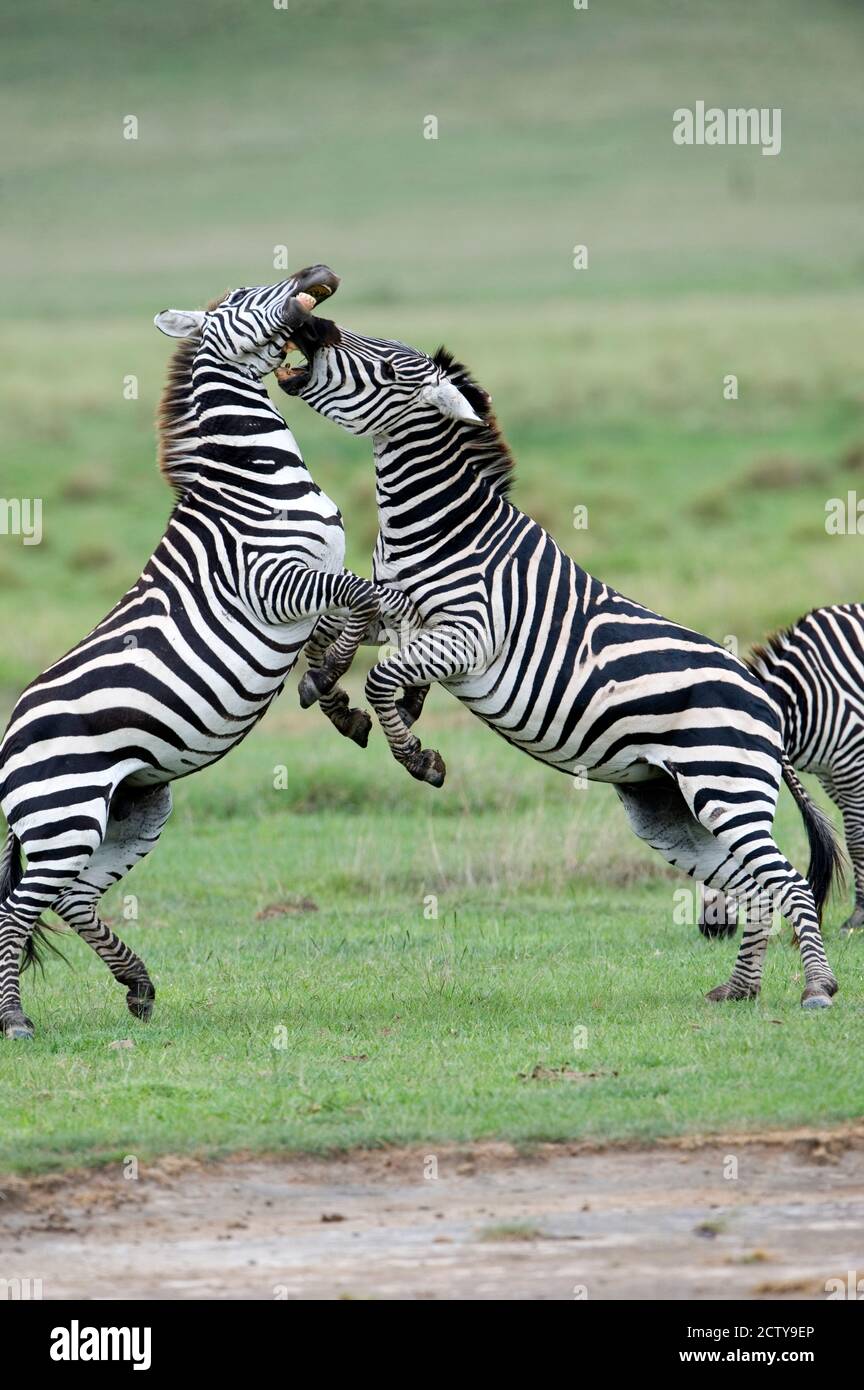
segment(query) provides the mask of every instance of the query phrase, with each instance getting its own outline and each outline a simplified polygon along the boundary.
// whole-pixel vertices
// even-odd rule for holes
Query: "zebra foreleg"
[[[422,631],[422,619],[413,601],[401,591],[385,586],[379,586],[378,591],[381,604],[381,619],[386,628],[382,636],[397,636],[399,648],[409,645],[412,638]],[[420,719],[430,686],[426,685],[406,686],[401,699],[394,702],[407,730]]]
[[[289,569],[281,568],[271,574],[270,581],[258,600],[262,614],[270,621],[285,622],[336,614],[340,610],[348,610],[347,617],[335,639],[326,650],[319,665],[308,669],[299,684],[300,704],[307,708],[332,692],[339,679],[349,668],[370,626],[378,621],[380,606],[375,588],[371,582],[346,571],[339,574],[297,566]]]
[[[401,717],[406,728],[410,729],[421,716],[425,702],[431,687],[428,685],[408,687],[404,690],[402,699],[395,702],[395,706]]]
[[[438,788],[443,784],[446,773],[444,761],[436,750],[422,748],[420,740],[411,733],[396,700],[396,692],[403,688],[406,693],[418,687],[428,687],[433,681],[445,681],[479,668],[477,637],[470,629],[444,625],[421,633],[398,652],[373,667],[366,682],[366,695],[378,719],[394,758],[404,766],[413,777]]]
[[[340,734],[365,748],[367,744],[372,725],[371,717],[365,710],[350,707],[348,694],[337,685],[319,699],[320,708]],[[305,647],[305,653],[310,667],[320,667],[328,649],[342,630],[345,620],[329,615],[320,620]]]

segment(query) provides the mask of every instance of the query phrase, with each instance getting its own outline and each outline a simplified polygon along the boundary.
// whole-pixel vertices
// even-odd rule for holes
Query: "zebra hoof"
[[[847,936],[858,930],[864,928],[864,909],[857,907],[840,927],[840,932],[841,936]]]
[[[424,749],[409,762],[408,769],[412,776],[435,787],[443,786],[446,774],[446,766],[440,754],[435,749]]]
[[[832,997],[837,991],[837,982],[832,979],[813,982],[805,987],[801,999],[801,1007],[805,1009],[823,1009],[832,1006]]]
[[[300,680],[298,687],[298,691],[301,708],[306,709],[317,703],[325,692],[317,683],[313,676],[311,671],[307,671]]]
[[[744,990],[734,986],[727,982],[716,987],[706,994],[705,999],[712,1002],[736,1001],[757,998],[759,992],[758,988],[754,989]]]
[[[34,1036],[34,1026],[29,1018],[20,1013],[7,1018],[3,1024],[3,1034],[5,1038],[15,1041],[32,1040]]]
[[[809,994],[806,989],[802,996],[801,1003],[801,1007],[808,1010],[823,1009],[831,1007],[832,1001],[830,997],[823,993],[819,993]]]
[[[140,1021],[147,1022],[152,1016],[155,994],[155,989],[149,981],[128,989],[126,997],[126,1002],[129,1012]]]
[[[340,730],[345,736],[362,748],[367,747],[372,725],[372,720],[368,713],[359,709],[349,710],[345,727]]]

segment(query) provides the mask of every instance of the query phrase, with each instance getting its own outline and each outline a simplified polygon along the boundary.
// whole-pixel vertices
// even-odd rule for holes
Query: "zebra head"
[[[339,277],[326,266],[316,265],[301,270],[275,285],[235,289],[216,300],[205,311],[166,309],[155,316],[154,323],[164,333],[175,338],[200,339],[202,347],[224,362],[238,366],[257,379],[266,375],[282,360],[293,331],[318,302],[334,293],[339,284]]]
[[[299,396],[321,414],[354,434],[387,436],[438,415],[473,425],[485,425],[490,399],[442,347],[433,358],[398,341],[363,337],[321,318],[307,316],[291,337],[308,361],[306,367],[277,370],[277,378],[283,391]]]

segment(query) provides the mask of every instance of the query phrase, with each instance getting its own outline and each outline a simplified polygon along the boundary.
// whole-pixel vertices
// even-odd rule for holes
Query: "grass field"
[[[344,276],[334,315],[349,325],[432,348],[445,339],[491,392],[519,463],[514,496],[591,571],[675,619],[742,646],[816,604],[861,598],[862,537],[825,534],[825,501],[864,489],[861,324],[860,50],[864,13],[851,3],[622,3],[578,13],[550,0],[538,7],[320,3],[284,10],[214,0],[202,15],[163,0],[78,13],[52,0],[8,17],[0,111],[13,137],[0,154],[8,296],[0,338],[0,496],[42,498],[44,539],[37,547],[0,533],[0,706],[106,612],[135,577],[161,532],[171,499],[155,472],[152,420],[170,348],[150,324],[159,308],[199,306],[228,285],[274,280],[273,247],[286,244],[290,267],[323,258]],[[681,881],[628,834],[611,788],[577,791],[497,741],[439,692],[429,701],[425,741],[444,753],[449,779],[440,794],[414,784],[390,762],[380,737],[364,754],[338,739],[315,711],[300,715],[293,682],[259,731],[224,764],[176,788],[176,811],[157,852],[123,887],[138,898],[138,920],[125,921],[121,892],[108,911],[154,972],[160,999],[149,1029],[127,1018],[121,993],[78,941],[26,990],[40,1032],[32,1047],[0,1049],[0,1164],[17,1170],[176,1150],[309,1147],[498,1135],[518,1138],[647,1135],[838,1120],[862,1113],[864,942],[836,938],[847,904],[832,903],[826,933],[842,994],[824,1018],[798,1011],[797,959],[783,938],[770,949],[762,1002],[715,1009],[701,995],[727,975],[735,945],[706,943],[675,915]],[[313,472],[347,517],[349,563],[366,573],[376,523],[368,446],[279,397]],[[748,148],[678,149],[671,143],[671,110],[697,101],[783,108],[783,152],[774,159]],[[807,861],[800,824],[784,796],[777,833],[800,866]],[[589,246],[589,269],[573,270],[573,246]],[[125,115],[138,116],[139,140],[121,138]],[[289,789],[273,790],[273,767],[286,764]],[[438,141],[421,136],[428,113],[439,117]],[[739,377],[738,400],[723,399],[726,374]],[[588,530],[572,529],[578,504],[588,506]]]
[[[221,766],[178,788],[176,816],[153,857],[107,898],[108,914],[153,971],[159,997],[154,1021],[146,1027],[128,1018],[122,993],[83,943],[69,942],[72,970],[56,962],[26,990],[39,1031],[34,1045],[4,1050],[0,1163],[23,1168],[180,1150],[309,1148],[498,1135],[516,1139],[640,1136],[840,1120],[859,1112],[864,1072],[860,1046],[864,953],[859,936],[841,943],[829,933],[829,953],[844,990],[833,1010],[816,1018],[799,1010],[799,964],[785,933],[770,949],[761,1002],[722,1008],[701,997],[729,973],[735,944],[704,942],[694,927],[681,924],[681,887],[688,887],[630,836],[611,788],[577,790],[490,738],[481,740],[442,695],[428,724],[449,762],[449,781],[440,794],[394,775],[381,739],[364,753],[336,738],[317,711],[295,712],[288,694],[266,728]],[[784,806],[780,836],[802,856],[802,835],[791,806]],[[290,768],[290,789],[273,790],[274,769]],[[137,922],[122,920],[128,893],[136,895]]]

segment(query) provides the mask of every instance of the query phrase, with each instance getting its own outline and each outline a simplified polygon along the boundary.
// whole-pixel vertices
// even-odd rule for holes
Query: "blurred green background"
[[[97,619],[135,577],[161,530],[171,501],[155,472],[152,420],[171,348],[150,321],[164,305],[199,306],[228,286],[275,280],[274,246],[287,245],[289,268],[322,258],[344,276],[335,316],[356,327],[433,348],[444,339],[491,392],[520,464],[515,496],[592,571],[667,614],[710,632],[746,640],[820,602],[861,598],[860,539],[824,534],[824,500],[863,485],[861,61],[864,9],[858,2],[622,0],[577,11],[565,0],[487,5],[319,0],[278,10],[269,2],[14,5],[5,2],[2,56],[2,171],[6,316],[2,331],[0,495],[44,497],[44,544],[0,538],[0,687],[11,693]],[[375,528],[369,449],[280,397],[313,472],[345,512],[351,563],[365,571]],[[672,143],[672,111],[702,98],[709,105],[782,107],[782,153],[770,159],[753,147],[680,148]],[[572,531],[574,505],[589,506],[588,532]],[[722,399],[725,374],[739,376],[739,400]],[[588,270],[573,269],[574,245],[588,245]],[[123,139],[124,116],[138,117],[139,139]],[[139,400],[123,399],[125,376],[138,377]],[[438,117],[438,140],[423,138],[425,116]]]
[[[595,574],[677,620],[744,645],[819,603],[864,599],[863,538],[825,534],[825,500],[864,488],[861,3],[838,0],[591,0],[585,12],[565,0],[466,5],[463,0],[307,0],[276,10],[269,1],[2,4],[2,192],[6,314],[0,332],[0,497],[42,497],[44,543],[0,535],[0,712],[31,677],[87,632],[136,577],[163,529],[172,498],[157,474],[152,420],[172,347],[151,325],[161,307],[198,307],[229,286],[275,281],[274,247],[288,246],[288,269],[324,259],[344,277],[334,315],[353,327],[433,349],[444,340],[491,392],[519,465],[513,496]],[[861,1111],[861,940],[835,940],[848,903],[831,906],[829,952],[843,986],[837,1008],[815,1029],[797,1012],[796,956],[772,950],[766,1008],[783,1009],[786,1030],[758,1005],[715,1011],[700,996],[729,973],[735,943],[707,944],[672,915],[679,880],[627,831],[611,790],[574,788],[493,738],[441,691],[430,699],[422,730],[450,764],[442,793],[410,784],[376,735],[365,754],[339,740],[314,710],[301,716],[291,687],[257,733],[223,764],[180,786],[164,845],[129,881],[141,910],[121,931],[152,966],[162,1001],[149,1033],[126,1019],[119,993],[84,947],[69,946],[75,976],[55,965],[24,994],[42,1031],[27,1059],[3,1053],[17,1084],[0,1093],[9,1162],[41,1164],[138,1147],[310,1145],[424,1136],[626,1134],[835,1119]],[[349,564],[367,574],[375,529],[371,450],[277,393],[313,473],[345,513]],[[672,141],[673,110],[706,105],[782,108],[782,153],[770,159],[751,147],[678,148]],[[572,1064],[571,1025],[592,1018],[590,1065],[610,1070],[589,1089],[530,1090],[519,1080],[536,1062]],[[807,864],[801,825],[784,797],[778,833],[798,865]],[[273,1054],[270,1034],[291,1019],[289,1052]],[[107,1051],[118,1031],[134,1030],[134,1053]],[[273,767],[286,763],[289,789],[274,793]],[[723,400],[725,375],[738,375],[739,399]],[[588,506],[588,530],[573,529],[574,506]],[[585,244],[589,268],[573,269],[573,246]],[[428,893],[440,899],[439,919],[423,916]],[[423,139],[425,117],[438,118],[438,140]],[[138,378],[138,400],[123,399],[126,377]],[[138,119],[139,139],[122,138],[128,115]],[[83,1077],[69,1102],[72,1061]]]

